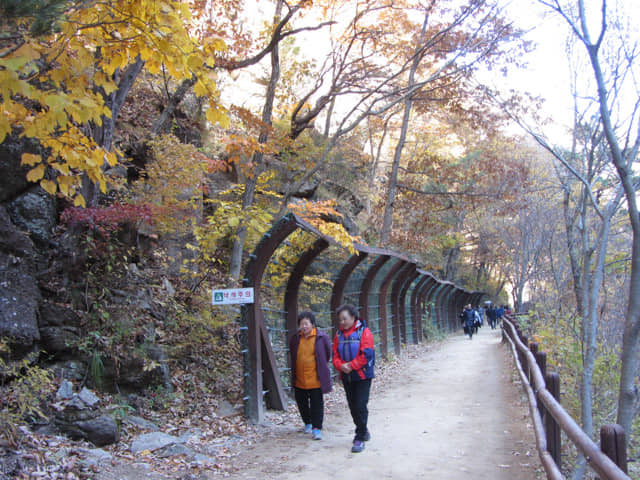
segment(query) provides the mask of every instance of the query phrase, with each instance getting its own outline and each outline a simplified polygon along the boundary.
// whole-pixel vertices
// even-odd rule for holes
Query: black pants
[[[295,387],[295,397],[301,417],[305,425],[312,424],[312,427],[318,429],[322,429],[324,405],[323,404],[323,395],[320,388],[306,390]]]
[[[368,412],[368,403],[372,378],[358,381],[343,381],[343,384],[352,418],[356,427],[356,434],[354,440],[364,441],[367,430]]]

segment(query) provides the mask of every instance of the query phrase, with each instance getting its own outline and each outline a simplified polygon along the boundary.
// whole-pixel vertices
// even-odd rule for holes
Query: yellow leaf
[[[57,189],[57,185],[55,182],[48,180],[43,180],[45,179],[41,180],[40,185],[45,191],[52,195],[56,193]]]
[[[188,57],[187,62],[187,66],[193,71],[198,70],[203,64],[203,60],[201,56],[196,54],[192,54]]]
[[[23,153],[21,159],[21,164],[24,165],[35,165],[43,161],[40,155],[33,154],[27,153]]]
[[[209,122],[213,124],[217,123],[224,127],[228,124],[228,118],[223,112],[216,108],[209,108],[206,112],[206,117]]]
[[[79,207],[86,207],[86,204],[84,198],[81,194],[78,194],[74,199],[74,206]]]
[[[55,111],[62,111],[68,103],[66,99],[60,95],[55,95],[51,94],[44,97],[44,103]]]
[[[18,71],[22,69],[29,59],[25,57],[17,57],[11,58],[0,59],[0,66],[7,68],[9,70]]]
[[[200,97],[205,96],[209,93],[206,87],[203,82],[199,81],[197,81],[193,88],[194,93],[198,96]]]
[[[73,177],[67,176],[59,176],[58,179],[58,186],[60,190],[64,195],[69,196],[73,193],[73,185],[74,181]]]
[[[1,120],[0,118],[0,142],[1,144],[4,140],[7,134],[11,133],[11,127],[8,121],[6,121],[6,118],[2,118]]]
[[[28,172],[26,177],[29,182],[36,182],[43,178],[45,171],[45,165],[43,164],[39,164],[38,166],[32,169]]]
[[[115,153],[114,152],[110,152],[106,154],[106,159],[107,163],[111,166],[115,166],[117,163],[117,157]]]
[[[27,58],[30,60],[38,59],[40,56],[39,52],[33,48],[32,44],[28,43],[25,43],[15,52],[15,56],[19,56]]]

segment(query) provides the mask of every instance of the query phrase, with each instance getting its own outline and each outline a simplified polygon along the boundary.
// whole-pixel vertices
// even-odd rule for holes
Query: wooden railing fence
[[[619,425],[606,425],[601,428],[600,436],[601,448],[597,446],[560,404],[560,378],[556,372],[546,372],[546,353],[538,350],[538,345],[534,342],[529,343],[527,336],[522,333],[515,316],[507,315],[503,320],[503,339],[509,342],[516,361],[516,365],[529,401],[531,415],[535,432],[537,449],[548,479],[555,480],[564,479],[560,469],[561,463],[561,430],[585,457],[590,467],[600,475],[603,480],[617,480],[628,479],[624,431]]]

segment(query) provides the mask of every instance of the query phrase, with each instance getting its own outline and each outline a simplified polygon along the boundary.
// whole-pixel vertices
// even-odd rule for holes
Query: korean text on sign
[[[254,303],[254,293],[253,288],[240,288],[236,289],[230,289],[212,290],[212,304],[216,305],[231,304],[235,304]]]

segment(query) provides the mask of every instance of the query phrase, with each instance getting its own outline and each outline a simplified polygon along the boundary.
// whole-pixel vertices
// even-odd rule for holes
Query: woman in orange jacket
[[[305,427],[305,433],[311,433],[314,440],[322,440],[323,416],[324,412],[323,393],[328,393],[331,389],[331,378],[328,364],[331,352],[329,337],[317,328],[314,313],[306,311],[299,314],[298,319],[298,332],[292,336],[289,342],[290,360],[292,375],[292,385],[294,389],[296,402]]]

